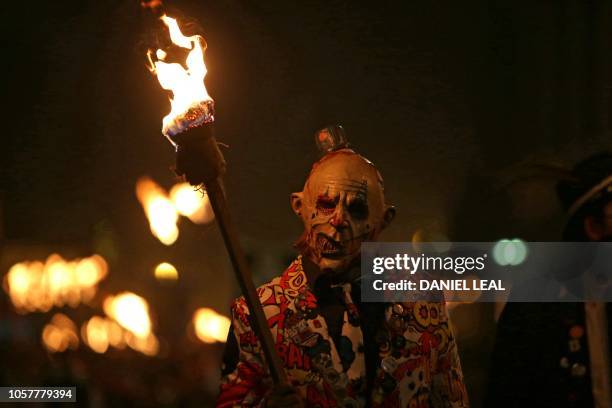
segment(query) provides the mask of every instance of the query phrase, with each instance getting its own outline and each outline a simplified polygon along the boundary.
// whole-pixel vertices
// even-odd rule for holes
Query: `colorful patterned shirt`
[[[448,316],[444,302],[419,302],[386,304],[372,307],[358,301],[353,302],[355,291],[351,284],[329,285],[343,305],[340,325],[327,321],[338,316],[337,303],[320,300],[314,295],[323,293],[312,289],[299,256],[281,276],[258,288],[258,294],[279,354],[291,383],[304,399],[307,406],[320,407],[467,407],[468,403],[455,340],[448,322]],[[232,304],[232,331],[228,343],[220,395],[216,407],[261,406],[272,384],[268,374],[259,342],[250,326],[248,309],[244,298],[239,298]]]

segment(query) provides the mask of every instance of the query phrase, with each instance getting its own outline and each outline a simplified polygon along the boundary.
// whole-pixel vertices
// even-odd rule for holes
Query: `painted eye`
[[[361,200],[355,200],[348,205],[348,210],[352,217],[356,219],[363,219],[367,218],[369,212],[367,203]]]
[[[330,213],[334,211],[336,206],[336,202],[333,200],[329,198],[325,197],[320,197],[317,201],[316,205],[318,210],[324,213]]]

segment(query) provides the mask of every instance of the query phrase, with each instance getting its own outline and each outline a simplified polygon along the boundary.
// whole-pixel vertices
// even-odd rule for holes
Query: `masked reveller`
[[[398,407],[466,407],[468,403],[455,340],[449,324],[444,302],[384,303],[366,303],[360,301],[360,248],[362,241],[376,241],[381,231],[394,219],[395,211],[385,200],[382,177],[372,163],[346,146],[342,127],[329,127],[316,134],[318,145],[328,152],[314,164],[302,191],[291,195],[291,206],[304,225],[304,231],[296,245],[300,254],[279,277],[260,287],[258,292],[275,342],[291,386],[274,386],[268,374],[260,345],[249,323],[249,310],[242,297],[232,304],[232,324],[224,357],[223,378],[217,407],[243,406]]]

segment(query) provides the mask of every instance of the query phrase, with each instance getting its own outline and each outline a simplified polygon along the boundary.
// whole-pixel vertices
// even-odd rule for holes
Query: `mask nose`
[[[339,203],[337,207],[330,220],[330,224],[337,229],[342,229],[348,227],[348,223],[347,214],[343,204]]]

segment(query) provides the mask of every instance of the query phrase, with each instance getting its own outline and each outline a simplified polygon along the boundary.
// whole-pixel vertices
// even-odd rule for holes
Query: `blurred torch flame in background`
[[[74,350],[74,349],[78,348],[79,340],[77,332],[77,328],[74,322],[64,314],[58,313],[52,317],[51,322],[44,326],[42,334],[42,340],[45,347],[51,352],[62,352],[69,348]]]
[[[124,292],[114,296],[110,296],[105,299],[103,305],[103,309],[106,315],[112,318],[124,328],[139,337],[147,337],[151,332],[151,321],[149,315],[149,309],[148,304],[145,299],[131,292]]]
[[[110,319],[98,316],[94,316],[83,324],[81,330],[81,336],[85,344],[87,344],[91,349],[97,353],[105,353],[110,345],[121,349],[125,348],[125,343],[123,330],[117,323]]]
[[[104,300],[103,308],[108,317],[94,316],[84,323],[81,328],[81,336],[84,342],[94,351],[98,353],[105,353],[110,346],[123,350],[127,346],[146,355],[153,356],[159,352],[159,342],[157,338],[152,332],[148,304],[145,299],[131,292],[124,292],[113,296],[108,297]]]
[[[167,130],[181,125],[175,121],[184,115],[192,109],[197,109],[203,102],[212,101],[204,85],[204,78],[207,72],[204,62],[204,50],[207,46],[200,35],[186,36],[181,32],[176,19],[163,15],[161,19],[168,29],[172,43],[181,48],[190,50],[183,64],[166,62],[167,52],[161,49],[154,51],[148,50],[149,68],[157,77],[162,88],[172,92],[171,105],[171,112],[163,118],[163,133],[167,135],[172,132]],[[153,56],[155,54],[155,62]]]
[[[206,224],[214,220],[214,214],[207,195],[186,183],[177,183],[170,189],[170,194],[149,177],[142,177],[136,183],[136,195],[142,206],[148,219],[151,231],[164,245],[172,245],[177,239],[179,235],[178,222],[179,214],[189,218],[193,222],[199,224]]]
[[[225,316],[221,315],[209,308],[200,308],[195,311],[193,318],[193,322],[196,335],[201,341],[206,343],[225,342],[227,337],[231,322],[230,319]]]
[[[165,190],[148,177],[143,177],[137,181],[136,190],[136,194],[145,212],[149,222],[151,231],[164,245],[172,245],[178,237],[179,233],[177,225],[178,219],[178,215],[174,206],[169,199]]]
[[[97,353],[102,354],[113,348],[121,350],[129,348],[149,356],[159,355],[160,343],[153,331],[148,301],[128,291],[105,297],[102,306],[105,316],[95,315],[84,321],[80,328],[66,314],[56,313],[44,327],[41,334],[42,345],[51,353],[77,349],[81,342]],[[87,302],[91,307],[99,282],[108,275],[108,263],[99,255],[68,261],[53,253],[46,261],[24,261],[13,265],[4,277],[3,286],[17,311],[24,313],[37,311],[48,312],[52,307],[75,306]],[[205,40],[200,36],[184,36],[175,19],[163,15],[161,19],[166,26],[174,48],[179,47],[187,55],[184,61],[171,63],[165,59],[175,51],[158,49],[148,52],[149,66],[163,88],[172,92],[170,113],[163,119],[163,133],[168,136],[167,128],[180,128],[183,124],[194,125],[202,117],[212,118],[212,100],[205,87],[204,80],[207,70],[204,61]],[[144,210],[152,233],[162,244],[171,245],[178,239],[179,231],[178,226],[179,214],[198,224],[210,223],[215,217],[207,195],[185,183],[175,184],[169,193],[149,177],[142,177],[136,184],[136,195]],[[211,309],[201,308],[194,313],[193,323],[198,339],[205,343],[224,342],[230,326],[230,320]],[[171,264],[163,261],[155,269],[155,278],[162,280],[178,280],[178,270]],[[142,6],[153,10],[162,8],[161,0],[143,0]]]
[[[60,307],[66,305],[75,307],[84,302],[89,302],[94,296],[97,290],[97,284],[106,277],[108,270],[107,262],[99,255],[72,261],[67,261],[57,254],[51,254],[45,263],[38,261],[25,261],[13,265],[5,276],[3,284],[4,290],[9,294],[11,301],[19,312],[48,311],[54,306]]]
[[[99,316],[94,316],[83,324],[81,328],[81,336],[84,342],[94,351],[101,354],[106,352],[111,346],[118,349],[123,349],[127,346],[146,355],[151,356],[157,355],[159,348],[159,341],[153,333],[143,338],[136,336],[131,332],[124,329],[112,319]]]
[[[125,340],[129,347],[144,354],[148,356],[154,356],[158,354],[159,350],[159,342],[156,336],[152,333],[145,337],[139,337],[134,335],[130,332],[125,332]]]
[[[211,222],[214,218],[214,214],[208,196],[200,190],[196,189],[185,181],[184,183],[175,184],[170,191],[170,197],[178,213],[188,218],[193,222],[199,224],[205,224]]]

